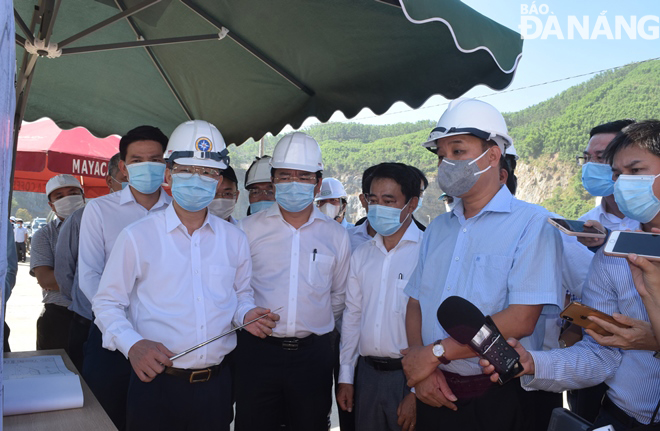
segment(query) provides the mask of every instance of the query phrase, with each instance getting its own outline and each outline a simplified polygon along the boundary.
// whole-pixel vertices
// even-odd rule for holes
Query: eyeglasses
[[[214,179],[219,179],[222,175],[223,171],[217,168],[214,168],[198,166],[175,165],[172,169],[172,174],[183,174],[185,178],[190,178],[195,173],[200,175]]]
[[[263,195],[270,198],[274,196],[274,191],[270,190],[250,189],[248,191],[250,197],[257,197],[261,195]]]
[[[281,173],[274,177],[277,181],[282,182],[291,182],[297,179],[302,182],[312,182],[316,180],[316,174],[311,173],[307,174],[296,175],[296,176],[286,173]]]
[[[226,192],[222,192],[219,196],[220,198],[227,199],[233,199],[237,196],[237,192],[233,192],[227,191]]]
[[[602,164],[606,163],[606,161],[603,157],[595,156],[591,156],[590,154],[584,153],[585,154],[576,156],[576,160],[579,165],[583,165],[587,163],[597,163]]]

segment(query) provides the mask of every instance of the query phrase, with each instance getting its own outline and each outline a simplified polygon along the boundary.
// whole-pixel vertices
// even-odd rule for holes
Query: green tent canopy
[[[296,129],[310,116],[326,122],[336,110],[351,118],[367,107],[379,115],[399,100],[416,109],[435,93],[454,99],[480,83],[499,90],[510,85],[522,50],[521,36],[489,19],[456,0],[403,0],[401,5],[391,0],[69,0],[24,0],[15,2],[19,75],[17,86],[17,119],[33,120],[50,116],[61,128],[81,125],[100,136],[123,133],[140,124],[157,125],[167,134],[186,119],[203,119],[216,124],[229,144],[280,132],[288,123]]]

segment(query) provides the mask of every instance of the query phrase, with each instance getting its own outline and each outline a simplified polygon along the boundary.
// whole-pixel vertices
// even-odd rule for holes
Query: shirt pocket
[[[315,288],[319,289],[330,288],[332,272],[334,261],[334,257],[329,255],[324,255],[317,253],[310,253],[309,269],[308,278],[311,285]]]
[[[492,314],[493,310],[500,311],[507,302],[508,284],[508,279],[513,260],[512,258],[506,256],[483,254],[474,254],[471,266],[472,281],[469,287],[469,295],[474,297],[477,301],[475,304],[485,314]]]
[[[209,270],[208,287],[208,291],[212,299],[217,302],[224,303],[234,291],[234,284],[236,272],[236,268],[230,266],[214,265],[210,265]]]
[[[395,297],[393,301],[395,313],[405,315],[409,298],[409,296],[404,293],[404,290],[407,285],[409,280],[397,279],[395,282]]]

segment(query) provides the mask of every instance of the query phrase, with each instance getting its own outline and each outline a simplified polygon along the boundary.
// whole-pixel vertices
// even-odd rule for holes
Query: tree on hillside
[[[31,214],[27,210],[23,208],[19,208],[16,212],[15,217],[22,220],[27,223],[27,222],[32,221],[33,218]]]

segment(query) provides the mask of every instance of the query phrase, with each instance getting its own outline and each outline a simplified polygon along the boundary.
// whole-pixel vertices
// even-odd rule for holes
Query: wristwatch
[[[450,363],[451,361],[446,358],[445,355],[445,350],[442,344],[441,345],[442,339],[440,339],[434,342],[432,351],[434,355],[438,360],[441,364],[446,365]]]

